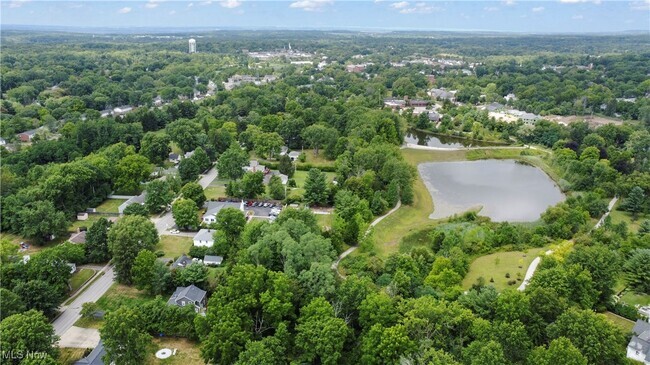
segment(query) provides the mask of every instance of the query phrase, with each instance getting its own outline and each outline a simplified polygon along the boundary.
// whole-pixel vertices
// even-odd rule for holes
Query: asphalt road
[[[114,282],[114,273],[112,265],[103,269],[104,275],[89,285],[86,290],[82,293],[71,303],[67,306],[61,308],[62,312],[61,315],[54,320],[53,325],[56,335],[63,337],[64,333],[73,326],[74,323],[81,317],[80,312],[83,303],[90,302],[95,302],[108,291],[110,287]]]

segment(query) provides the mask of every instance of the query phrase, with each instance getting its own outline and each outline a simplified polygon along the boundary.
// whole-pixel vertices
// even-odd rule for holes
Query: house
[[[100,113],[100,115],[103,119],[103,117],[107,117],[111,116],[113,112],[111,111],[113,110],[107,109],[106,110],[102,110]]]
[[[388,107],[394,110],[404,108],[406,104],[406,100],[396,99],[384,99],[384,106]]]
[[[484,108],[490,112],[495,112],[499,111],[504,110],[505,106],[502,104],[495,102],[493,102],[489,104]]]
[[[288,154],[291,160],[291,161],[295,161],[299,158],[300,154],[300,153],[296,151],[293,151]]]
[[[429,95],[433,97],[438,100],[445,100],[454,101],[455,97],[454,93],[443,88],[439,89],[430,89]]]
[[[201,312],[205,309],[206,303],[206,291],[199,288],[194,285],[191,285],[186,287],[177,287],[175,291],[172,295],[168,301],[168,305],[174,305],[182,307],[188,305],[193,305],[196,312]]]
[[[637,320],[632,331],[633,335],[627,347],[627,357],[647,365],[650,365],[650,323],[642,320]]]
[[[137,196],[133,196],[125,202],[121,204],[118,208],[118,212],[120,215],[123,214],[124,209],[130,205],[133,204],[144,204],[144,203],[146,196],[146,191],[143,192],[143,193]]]
[[[84,244],[86,241],[86,231],[80,231],[80,232],[72,234],[68,241],[69,241],[76,244]]]
[[[33,130],[24,131],[24,132],[17,134],[17,136],[21,142],[29,142],[33,139],[37,132],[37,129],[33,129]]]
[[[434,111],[430,111],[428,114],[428,117],[430,121],[434,122],[438,122],[441,118],[440,114]]]
[[[113,113],[116,115],[123,115],[133,110],[133,107],[129,105],[125,105],[123,106],[117,107],[113,109]]]
[[[87,212],[77,213],[77,220],[81,221],[85,221],[88,220],[89,217]]]
[[[206,207],[206,212],[202,219],[203,223],[207,224],[216,223],[216,216],[220,210],[227,207],[243,210],[241,203],[225,202],[217,202],[209,201],[205,203],[204,207]]]
[[[193,242],[195,246],[212,247],[214,243],[214,238],[213,236],[216,231],[217,230],[207,229],[202,229],[193,237]]]
[[[103,343],[100,338],[98,345],[85,357],[75,362],[74,365],[103,365],[104,363],[102,359],[106,352]]]
[[[428,100],[418,99],[411,99],[409,100],[408,101],[408,105],[412,107],[424,107],[428,106],[429,102]]]
[[[170,153],[168,157],[169,161],[175,164],[179,163],[180,161],[180,156],[178,154],[174,153]]]
[[[157,96],[157,97],[153,99],[153,102],[154,106],[162,106],[163,102],[163,101],[160,95]]]
[[[530,113],[524,113],[520,117],[525,124],[535,124],[539,119],[540,121],[541,117],[537,115]]]
[[[192,258],[189,257],[184,254],[182,254],[177,260],[172,263],[171,268],[172,269],[184,268],[191,265],[195,262]]]
[[[223,258],[224,257],[218,256],[205,255],[203,261],[204,264],[207,265],[212,265],[217,266],[222,264]]]
[[[189,158],[193,156],[194,152],[194,151],[195,150],[184,153],[183,158]]]
[[[515,95],[516,94],[510,93],[508,94],[503,98],[507,101],[506,102],[512,101],[516,101],[517,99]]]
[[[0,146],[2,146],[6,145],[6,140],[4,138],[0,138]]]
[[[256,160],[250,160],[248,166],[244,166],[243,169],[248,172],[256,172],[258,171],[265,172],[266,169],[264,165],[260,165],[258,161]]]
[[[359,64],[357,65],[347,65],[346,67],[346,71],[352,73],[360,73],[365,71],[366,65],[364,64]]]

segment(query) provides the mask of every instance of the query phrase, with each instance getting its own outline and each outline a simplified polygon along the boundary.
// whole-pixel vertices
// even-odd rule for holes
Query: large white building
[[[196,53],[196,40],[194,39],[189,39],[189,53]]]

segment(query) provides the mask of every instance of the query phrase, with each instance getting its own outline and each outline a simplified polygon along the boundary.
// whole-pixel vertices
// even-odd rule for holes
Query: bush
[[[192,246],[189,251],[188,253],[190,257],[196,258],[200,258],[202,259],[207,253],[208,247],[198,246]]]
[[[607,307],[610,311],[618,315],[633,321],[639,320],[639,315],[637,309],[633,306],[620,301],[614,304],[609,304]]]
[[[164,255],[164,251],[160,250],[159,250],[155,252],[155,256],[158,257],[163,257]]]
[[[510,278],[510,274],[508,273],[506,273],[505,276],[505,278]]]
[[[80,312],[81,316],[84,318],[92,318],[95,312],[99,311],[99,307],[97,303],[93,302],[87,302],[82,304],[82,308]]]

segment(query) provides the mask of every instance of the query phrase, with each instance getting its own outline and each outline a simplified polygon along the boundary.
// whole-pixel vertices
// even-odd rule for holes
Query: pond
[[[541,170],[535,167],[515,162],[514,160],[482,160],[480,161],[446,162],[423,163],[418,166],[418,170],[433,199],[434,211],[429,217],[433,219],[444,218],[476,208],[481,208],[479,215],[490,217],[494,221],[525,222],[536,221],[548,207],[563,201],[565,197],[555,183]]]
[[[480,147],[502,145],[500,144],[482,141],[471,140],[450,136],[436,134],[410,129],[406,133],[404,140],[404,143],[410,143],[425,146],[441,148],[451,148],[474,147]]]

